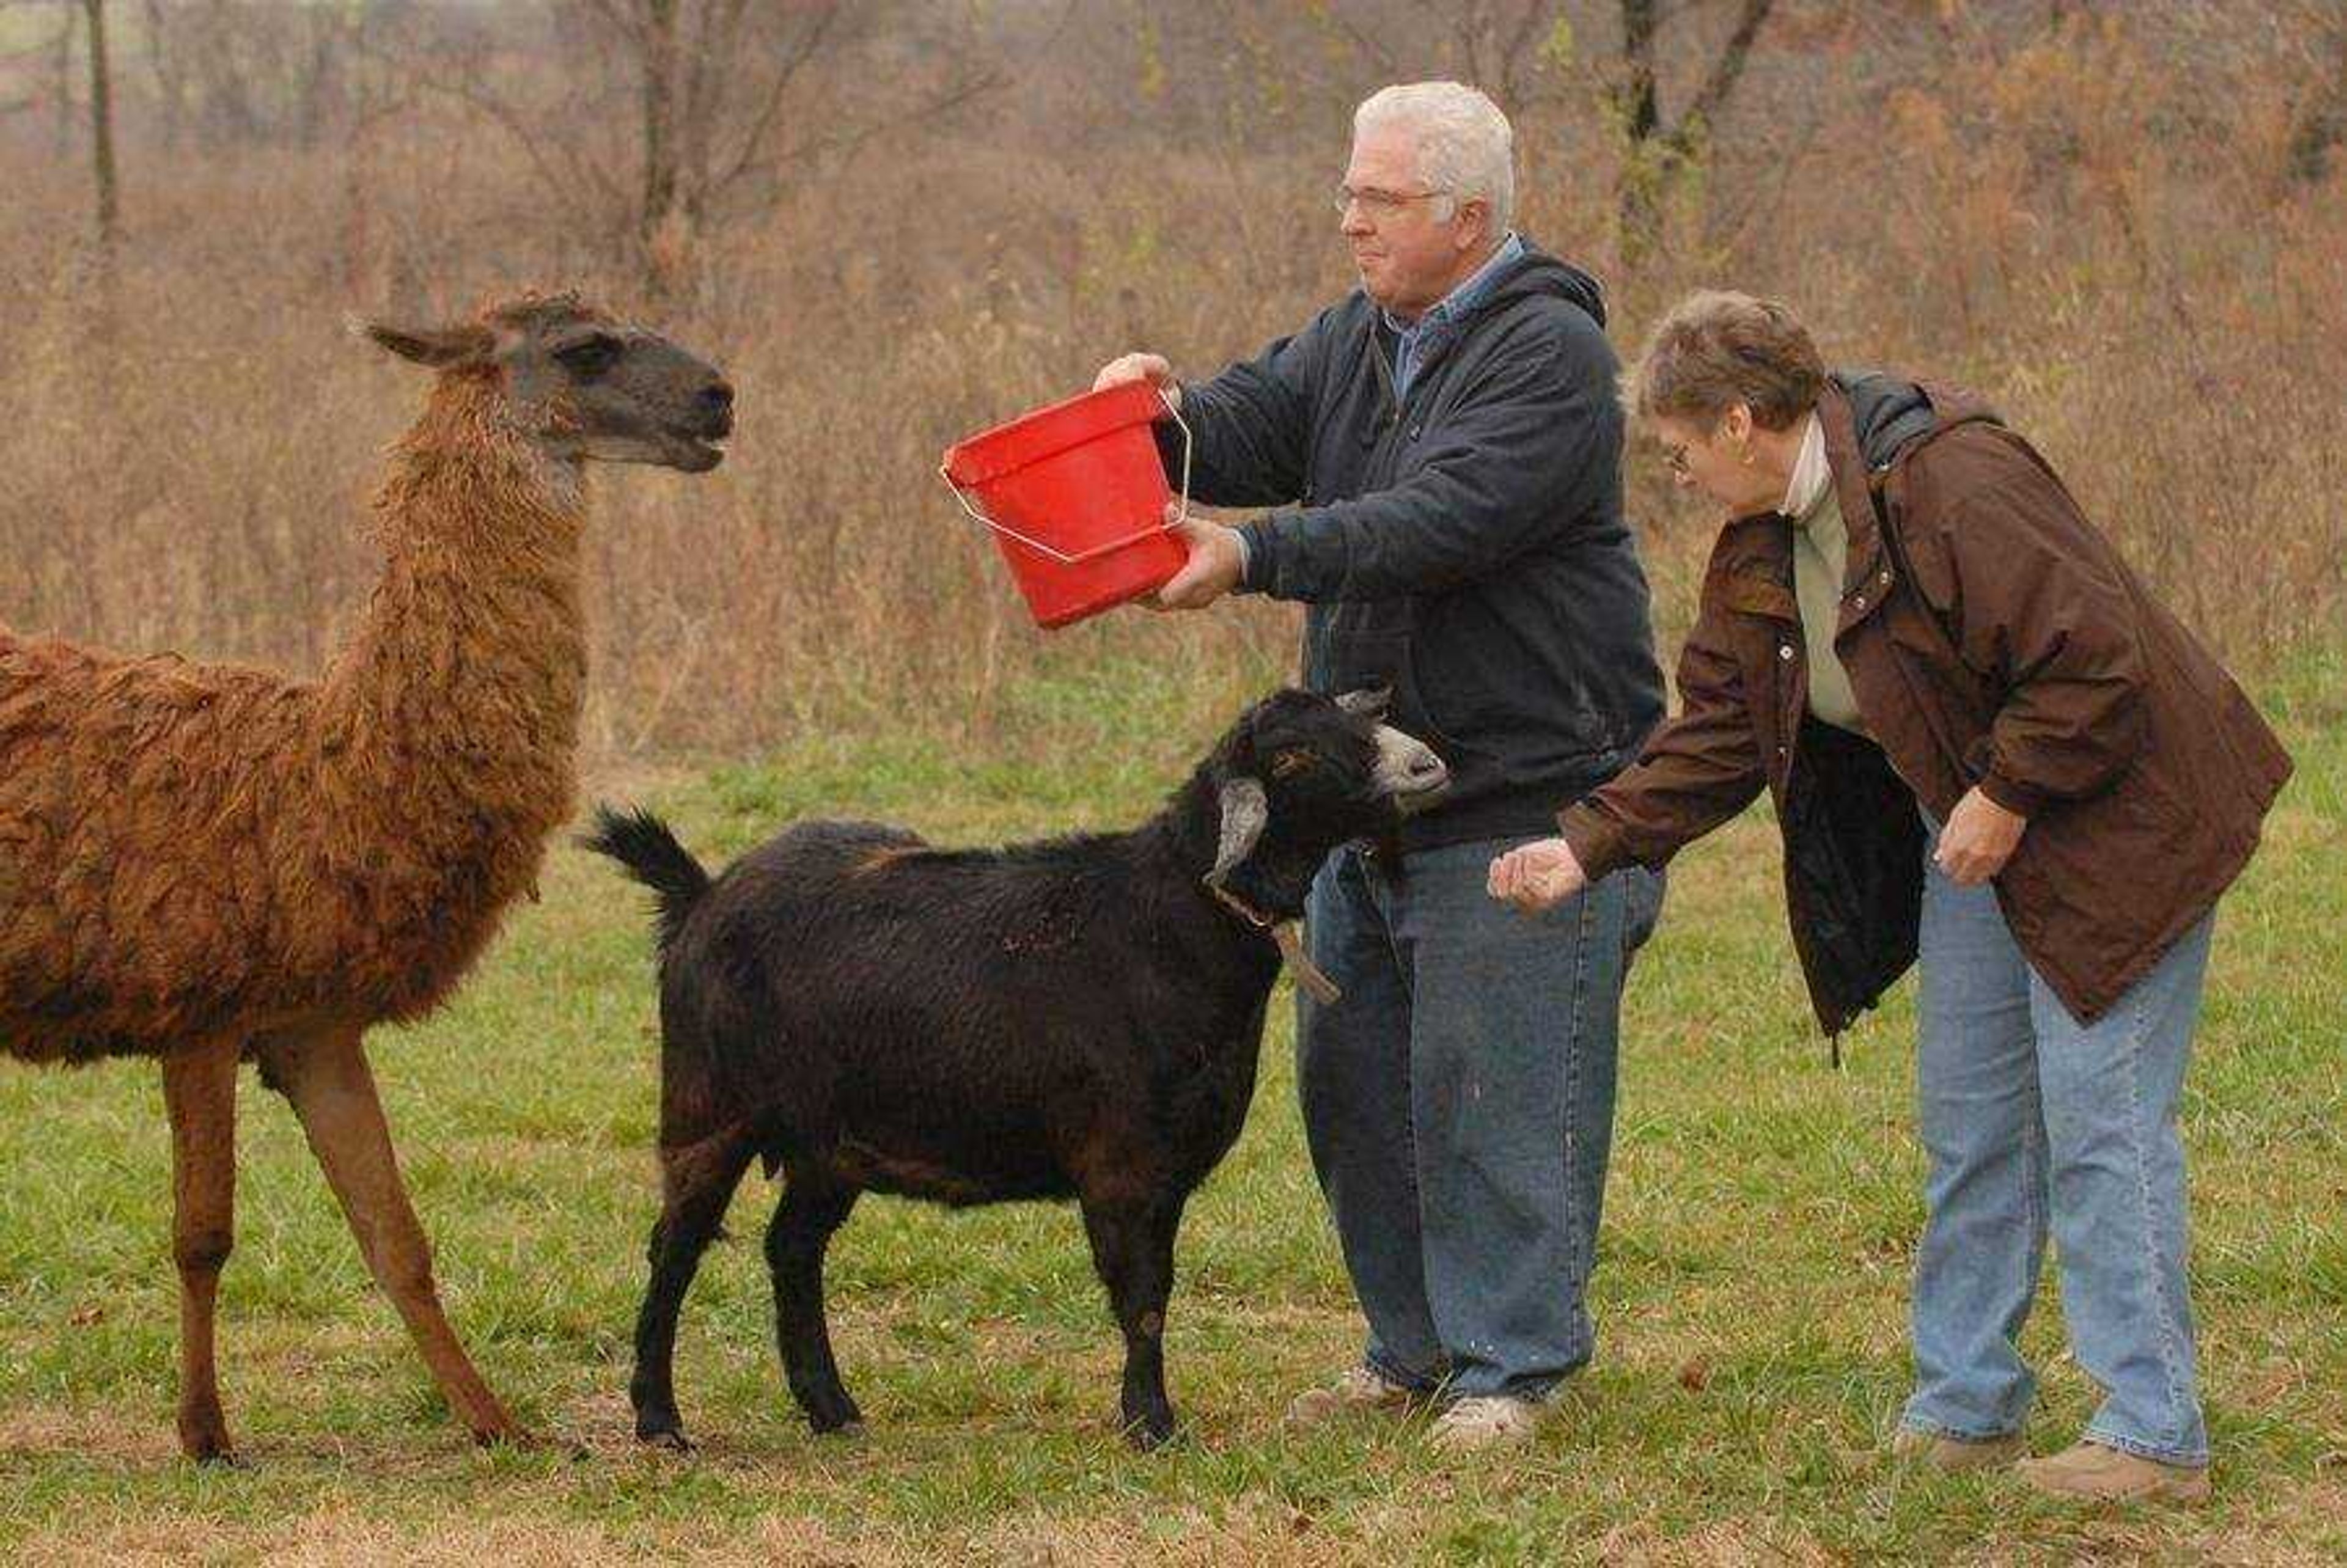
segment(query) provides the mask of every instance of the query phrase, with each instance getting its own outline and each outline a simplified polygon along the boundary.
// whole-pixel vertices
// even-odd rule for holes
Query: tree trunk
[[[2330,38],[2332,67],[2323,83],[2299,110],[2288,145],[2288,168],[2291,177],[2306,184],[2318,184],[2328,176],[2333,150],[2347,138],[2347,18],[2335,23]]]
[[[676,119],[678,0],[641,0],[641,81],[643,182],[638,229],[647,286],[656,297],[667,292],[662,251],[675,239],[671,231],[680,198],[679,162],[682,151]]]
[[[1657,23],[1655,0],[1622,0],[1624,79],[1616,97],[1624,140],[1624,160],[1618,185],[1620,249],[1625,265],[1643,258],[1658,238],[1660,169],[1656,146],[1660,119],[1654,61],[1654,44]]]
[[[1657,0],[1621,0],[1624,78],[1615,94],[1624,139],[1624,160],[1618,192],[1622,253],[1625,264],[1635,264],[1659,242],[1663,201],[1670,185],[1698,149],[1709,123],[1724,106],[1743,72],[1758,34],[1772,11],[1775,0],[1741,0],[1736,23],[1695,95],[1675,120],[1666,125],[1662,115],[1655,66],[1655,46],[1661,20]]]
[[[113,133],[110,72],[105,23],[105,0],[83,0],[87,28],[90,82],[90,108],[97,238],[102,254],[110,261],[118,231],[118,191]]]

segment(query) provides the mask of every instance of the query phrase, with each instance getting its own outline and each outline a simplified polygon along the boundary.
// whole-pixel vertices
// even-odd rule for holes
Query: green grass
[[[463,1444],[356,1255],[283,1104],[246,1081],[237,1249],[222,1289],[224,1386],[248,1468],[197,1471],[172,1447],[176,1286],[167,1258],[168,1147],[152,1068],[0,1071],[0,1544],[29,1559],[576,1561],[631,1557],[774,1562],[1430,1561],[2335,1561],[2347,1556],[2347,671],[2336,658],[2305,664],[2269,692],[2300,765],[2251,872],[2227,904],[2186,1116],[2195,1173],[2197,1295],[2220,1491],[2207,1511],[2075,1514],[2032,1501],[2007,1481],[1905,1475],[1873,1456],[1905,1386],[1904,1288],[1921,1211],[1911,1109],[1911,980],[1848,1038],[1840,1075],[1811,1032],[1783,936],[1772,830],[1756,814],[1683,857],[1664,931],[1635,972],[1598,1302],[1602,1350],[1526,1454],[1470,1467],[1439,1461],[1418,1424],[1368,1422],[1299,1438],[1276,1424],[1283,1401],[1353,1355],[1358,1329],[1299,1140],[1286,1007],[1276,1006],[1255,1117],[1184,1227],[1168,1355],[1187,1439],[1158,1457],[1129,1454],[1110,1433],[1118,1350],[1071,1212],[1030,1205],[955,1214],[869,1199],[833,1250],[835,1336],[872,1430],[848,1444],[809,1438],[774,1368],[758,1235],[772,1192],[753,1179],[689,1303],[679,1370],[683,1409],[704,1450],[686,1461],[635,1450],[623,1390],[652,1190],[653,1055],[645,921],[607,867],[568,846],[460,999],[425,1027],[378,1036],[372,1050],[451,1310],[487,1377],[556,1449],[482,1455]],[[993,759],[966,764],[943,744],[838,742],[645,791],[704,853],[733,853],[799,812],[880,814],[963,843],[1133,820],[1153,805],[1197,741],[1165,698],[1119,708],[1115,690],[1074,679],[1029,693]],[[2066,1358],[2050,1288],[2028,1337],[2046,1377],[2034,1443],[2067,1441],[2093,1397]]]

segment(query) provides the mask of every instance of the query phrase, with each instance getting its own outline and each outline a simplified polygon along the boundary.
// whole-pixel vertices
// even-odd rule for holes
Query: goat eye
[[[1299,749],[1290,749],[1276,754],[1269,771],[1275,780],[1285,779],[1317,765],[1318,758],[1309,751]]]
[[[621,345],[617,338],[606,333],[597,333],[565,345],[555,351],[555,356],[567,369],[579,375],[591,377],[601,374],[614,364],[621,352]]]

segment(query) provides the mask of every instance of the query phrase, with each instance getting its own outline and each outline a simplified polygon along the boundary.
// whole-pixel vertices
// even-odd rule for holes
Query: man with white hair
[[[1098,384],[1148,379],[1176,402],[1195,436],[1191,491],[1207,504],[1276,507],[1234,528],[1194,518],[1184,525],[1190,561],[1155,597],[1159,609],[1198,610],[1234,590],[1307,602],[1305,681],[1317,691],[1389,687],[1391,723],[1434,744],[1453,771],[1450,795],[1408,824],[1394,845],[1343,849],[1322,867],[1307,907],[1310,956],[1342,990],[1333,1004],[1299,999],[1298,1086],[1311,1153],[1368,1328],[1362,1363],[1291,1406],[1296,1419],[1435,1400],[1438,1442],[1460,1450],[1529,1440],[1538,1401],[1592,1356],[1594,1332],[1585,1305],[1610,1143],[1621,981],[1660,904],[1660,882],[1635,867],[1528,921],[1485,897],[1486,867],[1509,846],[1554,835],[1553,804],[1596,787],[1633,757],[1663,712],[1645,579],[1621,511],[1622,415],[1598,284],[1512,231],[1512,131],[1487,97],[1453,82],[1386,87],[1358,107],[1349,167],[1335,196],[1361,287],[1256,358],[1186,385],[1159,354],[1128,354],[1102,369]],[[1178,470],[1181,439],[1161,425],[1161,453]]]

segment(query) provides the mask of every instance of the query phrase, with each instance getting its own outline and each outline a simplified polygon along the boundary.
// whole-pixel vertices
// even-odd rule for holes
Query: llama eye
[[[1309,751],[1299,749],[1291,749],[1276,754],[1269,771],[1274,780],[1284,779],[1317,765],[1318,758]]]
[[[605,333],[597,333],[555,350],[555,356],[566,368],[581,376],[591,377],[601,374],[614,364],[621,352],[621,345],[615,337]]]

